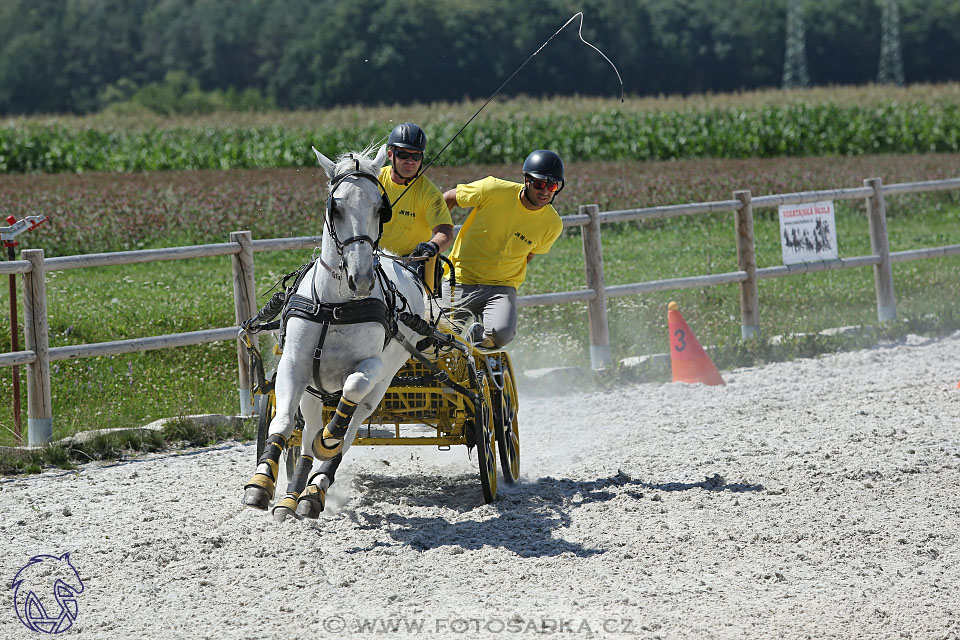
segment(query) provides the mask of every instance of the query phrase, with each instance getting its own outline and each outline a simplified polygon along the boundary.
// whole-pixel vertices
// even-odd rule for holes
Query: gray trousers
[[[490,339],[496,347],[503,347],[514,339],[517,326],[517,291],[515,287],[491,285],[458,285],[455,290],[456,296],[454,303],[458,308],[471,312],[484,326],[484,337]],[[450,289],[448,280],[443,281],[443,302],[450,302]],[[455,318],[459,320],[469,319],[467,314],[455,314]]]

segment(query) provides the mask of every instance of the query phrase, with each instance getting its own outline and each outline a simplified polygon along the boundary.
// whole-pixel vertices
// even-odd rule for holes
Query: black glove
[[[433,257],[439,253],[439,247],[437,243],[431,241],[419,243],[411,254],[412,257],[420,257],[418,256]]]

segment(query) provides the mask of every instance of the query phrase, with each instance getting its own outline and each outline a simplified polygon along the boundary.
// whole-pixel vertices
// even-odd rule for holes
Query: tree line
[[[218,110],[318,109],[346,105],[450,101],[487,97],[533,52],[577,11],[584,11],[582,35],[617,64],[628,95],[687,94],[778,87],[783,79],[788,3],[803,2],[805,55],[810,82],[815,85],[862,84],[877,81],[881,45],[881,0],[546,0],[533,4],[502,0],[230,0],[4,0],[0,5],[0,114],[87,113],[133,103],[157,112],[199,112]],[[904,76],[908,83],[960,80],[960,4],[954,0],[898,0]],[[504,89],[504,95],[620,95],[616,74],[602,57],[579,41],[576,20],[551,41]]]

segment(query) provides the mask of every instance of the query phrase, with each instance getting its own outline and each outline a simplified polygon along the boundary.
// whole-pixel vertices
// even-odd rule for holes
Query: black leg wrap
[[[326,488],[316,486],[313,482],[316,477],[323,474],[319,471],[311,475],[310,480],[305,490],[300,496],[297,502],[296,511],[296,515],[301,518],[316,519],[325,508]]]
[[[340,454],[344,445],[344,439],[357,405],[341,397],[332,419],[314,439],[313,446],[313,451],[320,460],[330,460]]]
[[[330,423],[325,428],[324,433],[324,437],[328,437],[343,438],[346,434],[351,419],[356,409],[357,405],[341,397]]]
[[[339,453],[333,458],[322,463],[319,468],[318,472],[311,477],[311,480],[317,475],[321,473],[329,477],[330,485],[334,484],[336,470],[337,470],[343,458],[343,454]]]
[[[298,505],[298,499],[304,491],[307,483],[307,478],[314,462],[314,458],[308,455],[301,455],[298,461],[293,474],[288,484],[286,496],[275,505],[273,511],[274,519],[281,522],[289,516],[299,517],[296,513]]]
[[[275,434],[268,437],[266,441],[263,453],[257,463],[258,466],[266,462],[270,467],[273,473],[273,480],[276,481],[277,477],[277,470],[280,458],[287,445],[287,440],[281,435]]]
[[[266,473],[256,471],[245,486],[242,504],[259,509],[266,509],[274,494],[278,471],[279,460],[287,444],[286,440],[279,433],[268,437],[264,451],[257,463],[257,468],[266,463],[268,468]]]
[[[287,495],[299,496],[303,491],[306,486],[308,478],[314,462],[314,458],[308,455],[301,455],[297,462],[294,473],[287,486]]]

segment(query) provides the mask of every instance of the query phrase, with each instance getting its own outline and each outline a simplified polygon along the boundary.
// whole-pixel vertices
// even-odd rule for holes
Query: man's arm
[[[532,252],[530,252],[526,257],[526,261],[528,264],[532,261],[536,254],[535,254]]]
[[[449,190],[443,194],[443,198],[448,209],[451,210],[458,205],[456,194],[456,188]]]
[[[430,241],[438,245],[440,253],[444,251],[452,244],[454,237],[454,226],[451,224],[441,224],[434,227],[432,230],[434,234]]]

